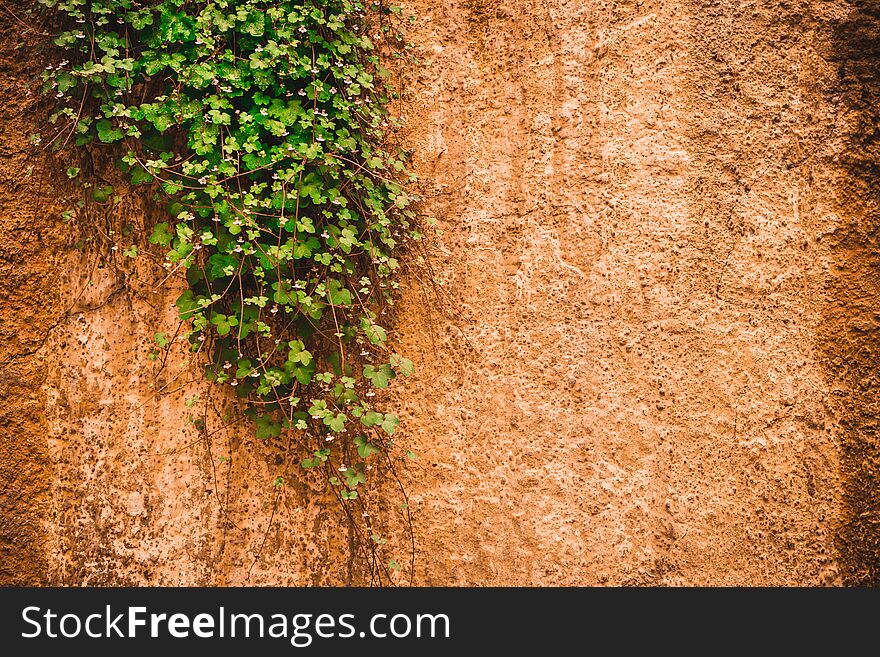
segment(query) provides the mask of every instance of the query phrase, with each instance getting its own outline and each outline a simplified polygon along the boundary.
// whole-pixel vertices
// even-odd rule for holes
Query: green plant
[[[374,408],[372,388],[386,388],[395,377],[412,375],[413,363],[390,349],[383,317],[391,305],[399,246],[416,232],[405,152],[392,143],[400,121],[388,111],[392,94],[376,43],[394,53],[403,43],[392,18],[400,9],[358,0],[150,0],[41,0],[59,11],[68,26],[54,42],[68,51],[68,59],[44,72],[44,91],[55,94],[59,107],[50,120],[62,126],[51,142],[56,146],[121,144],[119,165],[135,185],[152,185],[168,205],[169,219],[154,226],[148,242],[165,249],[164,266],[171,275],[185,276],[187,287],[176,303],[192,351],[207,354],[206,378],[232,387],[249,402],[258,440],[273,440],[284,434],[296,436],[306,452],[302,468],[323,468],[343,502],[357,499],[370,459],[390,449],[399,420],[392,414]],[[97,203],[109,200],[113,187],[97,186],[91,194]],[[170,341],[157,332],[158,347],[167,350]],[[75,179],[81,169],[71,166],[66,175]],[[134,244],[124,254],[138,257]]]

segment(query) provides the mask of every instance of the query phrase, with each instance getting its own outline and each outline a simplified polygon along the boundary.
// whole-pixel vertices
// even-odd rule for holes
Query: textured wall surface
[[[64,243],[57,197],[61,189],[50,163],[30,141],[38,111],[33,81],[39,71],[45,50],[31,20],[23,12],[20,19],[7,13],[0,17],[0,78],[3,82],[0,110],[0,225],[4,233],[0,245],[0,280],[4,281],[0,297],[0,584],[38,585],[47,581],[46,517],[53,474],[47,448],[46,396],[41,386],[46,380],[47,364],[44,358],[49,332],[59,323],[62,311],[57,272],[57,255]]]
[[[829,395],[816,338],[826,308],[825,289],[833,256],[825,238],[848,219],[838,212],[836,155],[848,125],[825,92],[836,83],[829,24],[847,15],[847,7],[826,3],[570,2],[450,2],[417,6],[421,41],[434,63],[414,91],[415,138],[431,209],[443,230],[440,268],[456,314],[436,311],[414,291],[400,314],[405,347],[421,369],[421,379],[401,396],[414,442],[434,467],[414,484],[422,559],[418,580],[435,584],[815,584],[839,582],[833,542],[841,493]]]
[[[401,443],[420,455],[402,474],[415,526],[415,573],[399,572],[398,582],[437,585],[709,584],[804,585],[876,582],[878,548],[876,363],[878,282],[876,152],[877,13],[872,3],[802,2],[514,0],[411,0],[404,5],[417,16],[411,35],[427,64],[402,70],[403,103],[427,215],[443,233],[428,232],[431,268],[410,270],[394,317],[400,350],[414,360],[418,375],[382,394],[401,409]],[[120,200],[77,227],[95,248],[66,250],[59,281],[47,254],[31,279],[19,263],[14,289],[38,288],[51,302],[13,294],[2,312],[21,340],[32,330],[9,322],[34,314],[34,327],[60,322],[47,342],[17,362],[25,378],[0,380],[4,419],[18,443],[4,442],[0,476],[25,465],[44,479],[13,504],[35,547],[27,557],[8,522],[0,527],[6,579],[20,574],[63,584],[334,584],[363,582],[349,529],[327,517],[332,503],[296,474],[295,454],[251,439],[239,424],[224,428],[220,419],[231,400],[216,397],[177,348],[166,361],[146,361],[154,331],[174,332],[173,291],[157,285],[166,274],[149,257],[130,262],[117,251],[100,264],[94,253],[153,220],[141,196],[119,184]],[[389,544],[409,562],[401,511],[388,502]],[[15,112],[3,117],[4,148],[24,130]],[[11,227],[24,210],[5,189],[2,220]],[[42,207],[36,225],[54,226]],[[24,165],[9,159],[7,180]],[[280,474],[290,483],[278,490],[270,483]],[[94,169],[112,179],[111,167],[99,162]],[[187,419],[203,412],[204,430]],[[16,56],[5,40],[2,62]],[[31,198],[56,212],[45,195]]]

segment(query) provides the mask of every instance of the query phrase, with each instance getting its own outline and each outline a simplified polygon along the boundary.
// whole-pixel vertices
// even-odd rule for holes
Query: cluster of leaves
[[[389,349],[381,317],[391,303],[399,244],[416,233],[404,151],[390,145],[399,121],[388,109],[393,94],[377,53],[377,42],[395,43],[400,37],[391,18],[399,9],[353,0],[41,0],[61,13],[68,27],[55,42],[69,52],[69,59],[45,70],[45,91],[58,97],[58,120],[77,145],[122,143],[121,167],[135,184],[153,185],[168,202],[169,219],[156,225],[148,241],[166,249],[164,264],[171,274],[185,275],[188,287],[176,302],[192,350],[210,353],[207,378],[233,387],[250,402],[258,439],[271,439],[289,430],[324,440],[346,437],[333,480],[344,500],[355,498],[369,458],[388,446],[398,424],[396,416],[374,409],[372,388],[385,388],[394,377],[413,374],[412,362]],[[300,462],[306,468],[328,465],[332,452],[323,442]]]

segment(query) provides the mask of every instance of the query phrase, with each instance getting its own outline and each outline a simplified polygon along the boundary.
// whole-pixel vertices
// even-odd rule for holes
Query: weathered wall
[[[30,142],[29,135],[36,133],[37,98],[33,91],[33,80],[42,67],[45,39],[36,31],[40,23],[14,3],[8,3],[0,17],[0,73],[3,101],[0,105],[0,225],[4,234],[0,244],[0,280],[4,281],[0,301],[0,584],[35,585],[47,582],[46,534],[44,525],[54,473],[47,449],[46,397],[42,387],[46,377],[45,345],[49,333],[59,320],[63,311],[59,292],[57,255],[64,243],[57,197],[63,187],[50,161]]]
[[[880,412],[880,313],[877,308],[880,298],[880,169],[877,127],[880,120],[880,2],[858,3],[834,28],[833,47],[827,55],[838,67],[838,76],[829,87],[827,97],[839,119],[839,130],[834,132],[833,180],[838,190],[836,212],[839,220],[828,236],[835,257],[828,281],[825,316],[819,337],[828,368],[833,404],[839,425],[836,433],[841,451],[841,478],[844,483],[842,515],[837,543],[845,584],[880,586],[880,438],[877,431]]]
[[[147,356],[156,346],[153,333],[161,331],[174,338],[177,315],[173,305],[183,286],[160,267],[161,260],[143,254],[134,262],[122,254],[132,238],[159,220],[154,207],[138,190],[129,190],[107,161],[92,166],[121,193],[117,203],[91,207],[79,228],[95,239],[90,249],[69,251],[62,288],[72,313],[54,334],[46,352],[53,354],[48,382],[49,450],[55,469],[49,527],[50,547],[49,580],[63,584],[116,585],[330,584],[351,581],[352,562],[343,556],[348,546],[346,531],[322,519],[322,507],[330,502],[295,479],[299,455],[279,444],[268,445],[254,439],[250,425],[235,421],[234,400],[203,382],[199,360],[180,345],[151,363]],[[271,483],[281,474],[292,483],[277,491]],[[96,262],[94,252],[112,254],[105,262]]]
[[[420,36],[435,64],[415,93],[415,140],[429,187],[430,209],[444,227],[442,272],[459,315],[442,316],[413,292],[401,314],[405,348],[421,367],[422,378],[401,398],[417,450],[425,453],[434,474],[413,483],[422,549],[420,580],[434,584],[813,584],[838,582],[833,543],[840,491],[829,395],[816,346],[831,255],[822,238],[838,224],[833,170],[817,181],[834,151],[828,132],[839,120],[822,92],[835,79],[835,65],[822,58],[831,37],[816,6],[767,3],[571,2],[419,3]]]
[[[403,474],[415,522],[417,554],[415,584],[827,584],[876,582],[876,399],[877,277],[875,161],[872,126],[876,124],[876,16],[868,5],[845,2],[554,1],[412,0],[405,5],[417,15],[412,37],[431,64],[405,72],[408,131],[426,196],[424,210],[444,232],[430,237],[440,294],[419,270],[408,276],[395,321],[403,351],[415,361],[419,374],[390,393],[404,420],[402,440],[420,456]],[[215,413],[202,433],[186,421],[195,394],[220,411],[230,400],[215,399],[176,350],[165,366],[145,361],[154,330],[173,331],[173,291],[151,292],[165,273],[146,257],[130,263],[118,250],[100,270],[88,250],[67,255],[62,304],[39,306],[47,324],[62,306],[71,312],[42,349],[24,361],[39,380],[48,366],[47,400],[3,383],[6,396],[30,405],[29,423],[48,428],[49,441],[18,459],[52,481],[51,511],[39,485],[30,494],[29,527],[43,518],[48,547],[33,549],[36,578],[67,584],[333,584],[363,581],[343,525],[322,520],[329,505],[302,482],[275,491],[271,480],[297,471],[282,445],[259,445],[236,426],[221,430]],[[121,201],[92,215],[105,246],[148,221],[140,195],[119,185]],[[4,199],[3,221],[15,216],[15,203]],[[4,135],[22,131],[11,118],[3,122]],[[51,277],[39,287],[55,299]]]

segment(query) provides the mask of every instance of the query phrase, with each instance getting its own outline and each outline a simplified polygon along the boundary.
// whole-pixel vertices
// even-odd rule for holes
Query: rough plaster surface
[[[4,283],[0,295],[0,584],[38,585],[46,582],[47,552],[43,522],[48,509],[52,472],[46,441],[45,393],[40,388],[46,377],[45,343],[61,312],[56,256],[63,243],[57,198],[61,186],[55,184],[45,157],[37,154],[29,139],[37,112],[32,78],[39,69],[43,49],[22,38],[22,25],[7,15],[0,18],[0,77],[3,81],[3,101],[0,105],[0,222],[4,236],[0,243],[0,277]]]
[[[820,79],[834,79],[835,67],[821,59],[823,32],[812,27],[818,19],[780,5],[670,2],[593,3],[573,2],[419,4],[419,37],[435,64],[416,89],[414,139],[428,187],[429,207],[443,229],[440,271],[458,314],[444,317],[412,292],[400,312],[404,346],[420,367],[421,378],[401,397],[413,441],[433,467],[411,484],[423,554],[419,580],[434,584],[818,584],[838,581],[833,541],[839,496],[837,454],[815,333],[822,320],[829,254],[820,237],[835,226],[835,189],[811,173],[826,162],[829,134]]]
[[[401,441],[420,455],[403,475],[415,520],[416,570],[397,581],[431,585],[752,584],[832,584],[876,581],[876,455],[876,194],[870,184],[874,142],[854,139],[872,124],[877,97],[871,60],[877,32],[872,6],[845,2],[644,2],[417,0],[405,5],[418,17],[411,35],[431,64],[406,72],[404,111],[426,200],[422,209],[444,232],[429,237],[440,293],[417,271],[408,278],[395,316],[400,349],[416,362],[417,375],[390,393],[403,418]],[[284,451],[257,443],[238,427],[220,430],[217,417],[230,400],[214,398],[176,349],[167,363],[145,363],[154,330],[173,331],[173,291],[151,292],[164,274],[146,258],[133,265],[117,252],[101,270],[87,253],[69,250],[61,284],[63,307],[45,306],[45,316],[62,321],[46,345],[26,361],[45,382],[45,401],[36,398],[32,414],[49,432],[27,463],[51,463],[51,504],[20,502],[21,517],[44,528],[47,581],[64,584],[335,584],[361,581],[348,530],[325,513],[331,503],[295,477]],[[125,191],[118,205],[93,210],[104,235],[150,222],[139,195]],[[195,394],[214,411],[201,432],[186,421]],[[280,473],[292,483],[277,492],[270,483]],[[4,200],[3,222],[11,222],[13,202]],[[866,48],[843,47],[856,32]],[[406,551],[399,526],[391,547]]]

